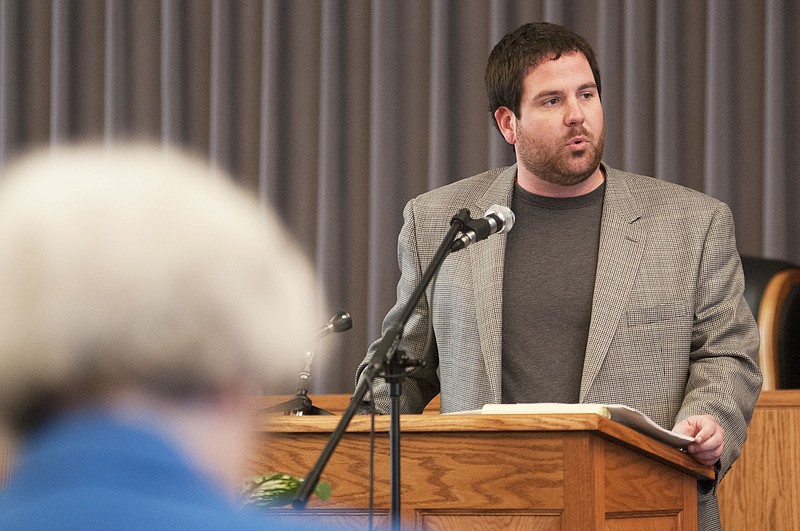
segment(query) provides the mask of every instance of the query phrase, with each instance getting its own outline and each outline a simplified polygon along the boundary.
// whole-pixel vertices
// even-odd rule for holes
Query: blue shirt
[[[5,492],[0,492],[0,529],[49,530],[55,529],[154,530],[247,530],[300,529],[299,525],[275,519],[266,513],[239,510],[198,471],[192,468],[178,449],[156,434],[124,423],[98,411],[84,411],[47,424],[26,441],[18,467]]]

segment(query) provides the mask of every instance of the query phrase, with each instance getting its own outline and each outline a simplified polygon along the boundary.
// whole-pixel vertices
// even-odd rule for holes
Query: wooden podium
[[[800,489],[800,437],[796,428],[800,423],[800,390],[763,391],[757,403],[744,452],[719,486],[719,496],[722,522],[726,531],[746,531],[765,529],[777,531],[795,531],[800,529]],[[315,460],[330,428],[313,418],[300,419],[279,417],[283,426],[275,425],[271,432],[263,424],[258,434],[260,442],[253,447],[251,468],[254,473],[285,471],[304,476]],[[367,460],[366,433],[353,432],[333,456],[322,477],[334,484],[333,500],[326,504],[313,503],[308,517],[315,515],[317,510],[330,511],[334,520],[341,523],[353,522],[354,526],[362,528],[365,521]],[[376,470],[379,482],[376,486],[381,502],[380,509],[384,514],[388,505],[388,449],[385,424],[381,429]],[[428,499],[435,501],[447,487],[438,481],[422,485],[428,476],[412,477],[413,468],[404,462],[403,481],[405,488],[425,492]],[[8,440],[0,434],[0,494],[12,470],[12,451]],[[314,404],[332,412],[342,412],[349,399],[349,395],[314,395]],[[527,465],[521,470],[513,470],[510,479],[497,478],[499,494],[509,485],[521,483],[526,490],[535,488],[532,482],[518,479],[518,475],[529,469]],[[633,449],[635,459],[649,458],[654,453],[637,445],[638,437],[628,432],[633,441],[632,445],[622,437],[616,444],[624,449]],[[289,396],[274,397],[255,397],[253,406],[256,410],[287,400]],[[449,456],[458,451],[452,445],[446,453],[448,460],[429,457],[436,467],[443,467],[451,463]],[[403,435],[405,460],[413,458],[407,445],[413,432]],[[281,449],[278,445],[286,446],[293,436],[303,441],[293,449]],[[317,424],[315,437],[302,435],[309,424]],[[615,436],[596,429],[596,437],[613,440]],[[674,451],[657,445],[656,455],[661,450],[671,457],[675,455]],[[505,454],[491,453],[490,458],[501,464]],[[403,504],[407,510],[411,509],[409,496],[404,492]],[[263,439],[271,433],[274,439],[272,449]],[[430,413],[423,417],[436,416],[438,405],[432,404]],[[516,515],[530,514],[531,503]],[[282,454],[294,456],[276,463]],[[492,500],[502,496],[492,491]],[[350,464],[355,468],[352,472],[346,468]],[[518,448],[513,448],[512,455],[516,455]],[[342,480],[337,479],[336,474],[342,474]],[[490,526],[483,526],[485,531],[490,531]],[[513,488],[508,494],[515,495]]]
[[[697,524],[696,479],[714,477],[712,468],[702,466],[681,452],[598,415],[444,415],[428,414],[401,416],[401,447],[402,517],[405,528],[419,529],[634,530],[694,530]],[[368,517],[368,497],[370,417],[356,416],[321,476],[331,484],[333,495],[325,504],[313,498],[301,516],[310,523],[330,528],[366,528]],[[303,477],[311,469],[340,417],[336,416],[316,417],[270,417],[264,417],[251,456],[251,473],[284,472]],[[388,417],[376,417],[375,486],[375,526],[387,528],[390,507]]]

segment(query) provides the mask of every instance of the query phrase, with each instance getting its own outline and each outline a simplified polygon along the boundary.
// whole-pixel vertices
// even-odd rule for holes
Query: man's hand
[[[699,462],[705,465],[713,466],[719,460],[724,448],[724,430],[711,415],[698,415],[688,417],[675,425],[672,431],[678,433],[695,437],[695,441],[686,447],[686,451]]]

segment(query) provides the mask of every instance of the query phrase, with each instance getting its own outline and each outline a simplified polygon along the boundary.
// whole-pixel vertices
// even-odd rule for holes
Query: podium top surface
[[[462,414],[440,415],[436,414],[414,415],[401,415],[401,432],[434,434],[466,432],[482,433],[499,432],[592,432],[598,436],[611,440],[670,465],[685,470],[698,478],[713,479],[715,475],[714,469],[699,463],[685,453],[646,436],[630,428],[596,414],[502,414],[498,415],[480,414]],[[341,419],[340,415],[312,416],[261,415],[257,426],[258,430],[275,436],[279,434],[328,434],[333,432]],[[353,418],[346,432],[351,434],[368,433],[371,429],[371,418],[365,414]],[[388,433],[390,421],[389,416],[376,416],[374,429],[379,433]]]

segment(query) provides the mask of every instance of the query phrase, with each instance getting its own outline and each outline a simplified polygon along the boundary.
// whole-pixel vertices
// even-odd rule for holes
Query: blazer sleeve
[[[718,202],[718,207],[712,218],[704,241],[697,279],[688,381],[683,402],[675,422],[679,422],[689,416],[711,414],[724,429],[725,446],[718,465],[717,483],[721,479],[741,452],[761,385],[762,378],[757,363],[759,336],[754,318],[743,296],[744,278],[740,260],[736,247],[732,214],[726,205]]]
[[[403,381],[402,394],[400,398],[400,408],[402,413],[421,413],[429,401],[439,393],[440,385],[437,373],[438,363],[438,353],[430,317],[427,292],[417,304],[404,329],[398,349],[410,357],[422,361],[425,365],[407,370],[407,376]],[[412,199],[406,205],[403,212],[404,222],[398,238],[398,259],[401,275],[397,288],[397,301],[384,318],[381,332],[382,336],[390,326],[399,319],[413,292],[419,283],[427,261],[422,263],[418,242],[416,200]],[[376,377],[372,389],[376,407],[381,413],[388,413],[390,400],[384,378]],[[358,385],[363,372],[372,358],[380,341],[378,338],[369,348],[366,356],[356,371],[356,385]]]

